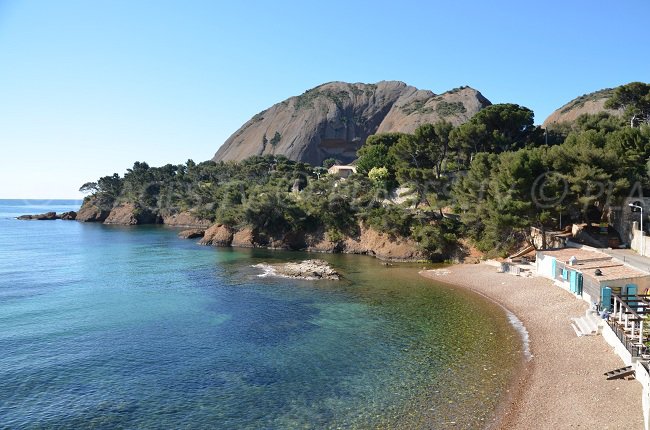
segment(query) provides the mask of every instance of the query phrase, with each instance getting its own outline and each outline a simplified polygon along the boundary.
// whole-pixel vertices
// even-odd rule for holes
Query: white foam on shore
[[[510,323],[520,335],[523,345],[523,353],[526,361],[530,361],[533,357],[530,349],[530,345],[529,334],[526,328],[521,320],[513,313],[505,307],[501,305],[506,312],[507,317]]]
[[[480,295],[490,301],[496,304],[503,309],[506,314],[508,320],[511,325],[518,333],[520,337],[522,342],[523,352],[524,357],[527,362],[532,360],[533,356],[530,349],[530,343],[529,334],[525,326],[521,320],[511,311],[505,306],[498,301],[474,289],[470,290]]]
[[[277,272],[276,271],[271,265],[261,263],[259,264],[252,265],[252,267],[262,269],[262,273],[256,276],[261,277],[278,276]]]

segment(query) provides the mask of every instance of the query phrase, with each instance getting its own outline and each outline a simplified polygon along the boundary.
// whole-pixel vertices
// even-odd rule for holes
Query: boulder
[[[224,247],[231,246],[233,239],[234,234],[233,230],[229,227],[222,224],[214,224],[209,228],[205,231],[204,235],[199,244],[203,245],[220,246]]]

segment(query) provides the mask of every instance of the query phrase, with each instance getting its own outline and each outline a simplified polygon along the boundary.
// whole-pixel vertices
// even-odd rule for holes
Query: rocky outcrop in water
[[[370,135],[380,132],[412,132],[421,124],[446,120],[456,125],[464,122],[481,109],[491,104],[480,92],[468,87],[458,88],[439,95],[427,90],[421,90],[398,81],[383,81],[373,84],[334,82],[324,84],[307,91],[303,94],[278,103],[256,115],[226,140],[214,156],[215,161],[242,160],[254,155],[272,154],[285,156],[290,159],[320,165],[326,158],[334,158],[346,163],[356,159],[356,152]]]
[[[266,271],[266,275],[269,275],[310,280],[340,280],[341,275],[330,266],[326,261],[318,259],[312,259],[299,262],[293,262],[278,264],[261,264],[254,266],[260,268]]]
[[[55,213],[57,212],[46,212],[48,213],[29,215],[22,215],[16,218],[19,220],[56,220],[61,218]]]
[[[168,211],[159,211],[145,208],[138,204],[130,203],[121,203],[114,206],[109,206],[109,210],[99,203],[95,197],[89,197],[83,203],[78,213],[72,212],[60,215],[66,219],[75,219],[84,222],[99,222],[107,224],[128,225],[153,224],[164,224],[173,227],[182,227],[206,230],[212,224],[210,220],[201,219],[189,211],[174,212]],[[76,218],[71,218],[73,213]]]
[[[65,212],[60,215],[60,219],[65,220],[76,220],[77,214],[77,212],[73,211],[67,211],[69,212]]]
[[[225,247],[231,246],[233,240],[234,230],[231,228],[222,224],[213,225],[205,231],[203,238],[199,243],[202,245],[207,245]]]
[[[22,215],[16,218],[19,220],[59,220],[57,219],[66,220],[75,220],[77,213],[74,211],[68,211],[70,212],[65,212],[58,214],[55,212],[49,212],[41,214],[29,215]]]
[[[76,220],[83,222],[102,222],[109,216],[110,212],[110,208],[105,208],[100,204],[95,197],[90,197],[85,199],[81,207],[77,213]]]
[[[178,237],[182,239],[187,239],[202,238],[205,234],[205,230],[203,229],[187,229],[189,230],[184,230],[178,233]]]

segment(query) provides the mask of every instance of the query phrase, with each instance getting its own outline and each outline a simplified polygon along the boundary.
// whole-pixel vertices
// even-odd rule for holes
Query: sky
[[[145,161],[153,166],[211,159],[220,145],[250,117],[274,104],[325,82],[338,81],[372,83],[383,80],[396,80],[437,93],[468,84],[494,103],[516,103],[534,110],[536,123],[541,123],[551,112],[579,95],[634,81],[650,82],[650,59],[645,48],[650,3],[646,0],[484,1],[324,1],[148,1],[0,0],[0,198],[83,198],[77,189],[84,183],[115,172],[121,174],[136,161]]]

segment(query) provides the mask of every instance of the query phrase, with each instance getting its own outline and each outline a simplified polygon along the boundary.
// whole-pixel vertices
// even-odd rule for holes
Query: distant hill
[[[481,109],[491,104],[480,92],[468,87],[457,88],[439,95],[427,90],[421,90],[398,81],[382,81],[375,84],[332,82],[321,85],[274,105],[251,118],[222,145],[213,157],[214,161],[241,160],[254,155],[274,154],[286,156],[290,159],[320,165],[326,158],[334,158],[346,163],[356,159],[356,152],[370,135],[380,132],[412,132],[421,124],[445,120],[457,125],[466,121]]]
[[[598,91],[583,95],[577,98],[572,100],[552,113],[543,123],[544,128],[548,127],[552,128],[557,125],[565,123],[571,123],[577,119],[581,114],[595,114],[601,112],[607,112],[614,115],[620,115],[620,112],[616,110],[605,109],[604,104],[613,94],[615,88],[606,88]]]

